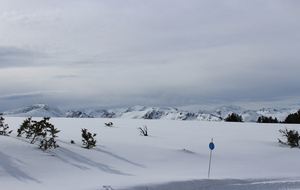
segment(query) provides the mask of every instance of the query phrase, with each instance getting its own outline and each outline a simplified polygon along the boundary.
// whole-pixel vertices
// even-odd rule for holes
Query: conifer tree
[[[274,119],[270,116],[271,117],[260,116],[257,121],[257,123],[278,123],[278,121],[276,117]]]
[[[285,120],[284,123],[300,123],[300,108],[296,113],[288,115]]]
[[[2,117],[0,117],[0,135],[9,136],[10,132],[11,134],[13,130],[9,131],[7,131],[9,128],[8,124],[5,124],[4,121],[5,119]]]
[[[235,113],[231,113],[233,114],[229,114],[227,117],[226,119],[225,117],[225,121],[230,122],[243,122],[242,116],[239,115]]]

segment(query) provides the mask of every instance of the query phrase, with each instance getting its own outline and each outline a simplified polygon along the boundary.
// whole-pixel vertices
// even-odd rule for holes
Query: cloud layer
[[[171,106],[198,109],[205,109],[223,105],[236,104],[250,109],[265,107],[287,107],[299,103],[299,83],[300,57],[299,52],[300,14],[298,10],[300,2],[296,0],[288,1],[273,0],[263,1],[256,0],[248,1],[179,1],[156,0],[147,2],[135,0],[115,1],[78,1],[55,0],[42,2],[33,0],[26,1],[2,0],[0,10],[0,89],[0,111],[28,105],[34,103],[43,102],[58,106],[62,109],[96,107],[125,107],[138,104],[149,106]]]

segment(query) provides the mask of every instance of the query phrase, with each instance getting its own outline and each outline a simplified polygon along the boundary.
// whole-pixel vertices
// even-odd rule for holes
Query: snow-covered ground
[[[101,190],[110,188],[121,190],[184,190],[217,189],[227,190],[258,189],[278,190],[283,189],[300,189],[300,166],[299,162],[300,148],[291,148],[278,144],[277,139],[285,140],[277,130],[286,128],[300,130],[300,125],[274,124],[242,123],[165,120],[109,119],[97,118],[51,118],[50,122],[61,131],[58,135],[59,148],[44,152],[39,149],[37,144],[29,144],[30,140],[23,137],[17,137],[17,130],[25,117],[5,117],[5,121],[14,131],[9,137],[0,135],[0,175],[1,189],[23,189],[64,190],[68,189],[77,190]],[[97,147],[89,150],[82,148],[81,135],[81,128],[86,128],[93,133],[97,133]],[[208,169],[210,150],[208,146],[212,137],[216,146],[212,153],[212,162],[210,176],[208,180]],[[149,137],[140,136],[137,127],[148,126]],[[113,127],[107,127],[104,123],[111,122],[115,123]],[[75,144],[70,144],[71,140],[75,140]],[[43,118],[32,118],[37,121]]]

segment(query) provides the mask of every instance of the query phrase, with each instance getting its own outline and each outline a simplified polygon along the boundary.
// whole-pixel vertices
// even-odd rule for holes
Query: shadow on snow
[[[21,181],[25,181],[24,182],[28,180],[34,181],[38,183],[42,183],[40,181],[30,176],[26,173],[24,171],[20,170],[18,165],[14,163],[14,159],[15,160],[21,163],[25,164],[27,163],[25,163],[13,158],[10,156],[0,151],[0,167],[2,167],[6,173],[7,173],[13,177]]]
[[[122,175],[130,175],[132,174],[125,173],[115,169],[113,169],[113,167],[94,161],[88,158],[74,152],[62,147],[60,147],[54,152],[60,153],[61,156],[57,155],[55,155],[56,157],[60,159],[64,162],[83,170],[89,170],[90,168],[80,165],[83,164],[93,167],[94,167],[105,172],[113,174]],[[67,158],[62,158],[65,157]],[[77,163],[72,163],[75,162]]]

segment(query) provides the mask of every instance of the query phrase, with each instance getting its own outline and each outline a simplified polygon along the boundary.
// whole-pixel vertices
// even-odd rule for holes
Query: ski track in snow
[[[244,189],[251,190],[300,190],[300,179],[293,179],[295,180],[287,179],[254,179],[250,180],[230,179],[208,179],[204,180],[197,180],[181,182],[174,182],[163,184],[152,184],[128,188],[114,188],[108,185],[102,187],[106,190],[246,190]]]
[[[205,180],[197,180],[181,182],[174,182],[165,184],[155,185],[143,186],[135,187],[129,190],[246,190],[244,189],[251,190],[300,190],[300,179],[290,180],[292,179],[283,180],[285,179],[273,179],[275,180],[267,179],[254,179],[250,180],[228,179],[209,179]]]

